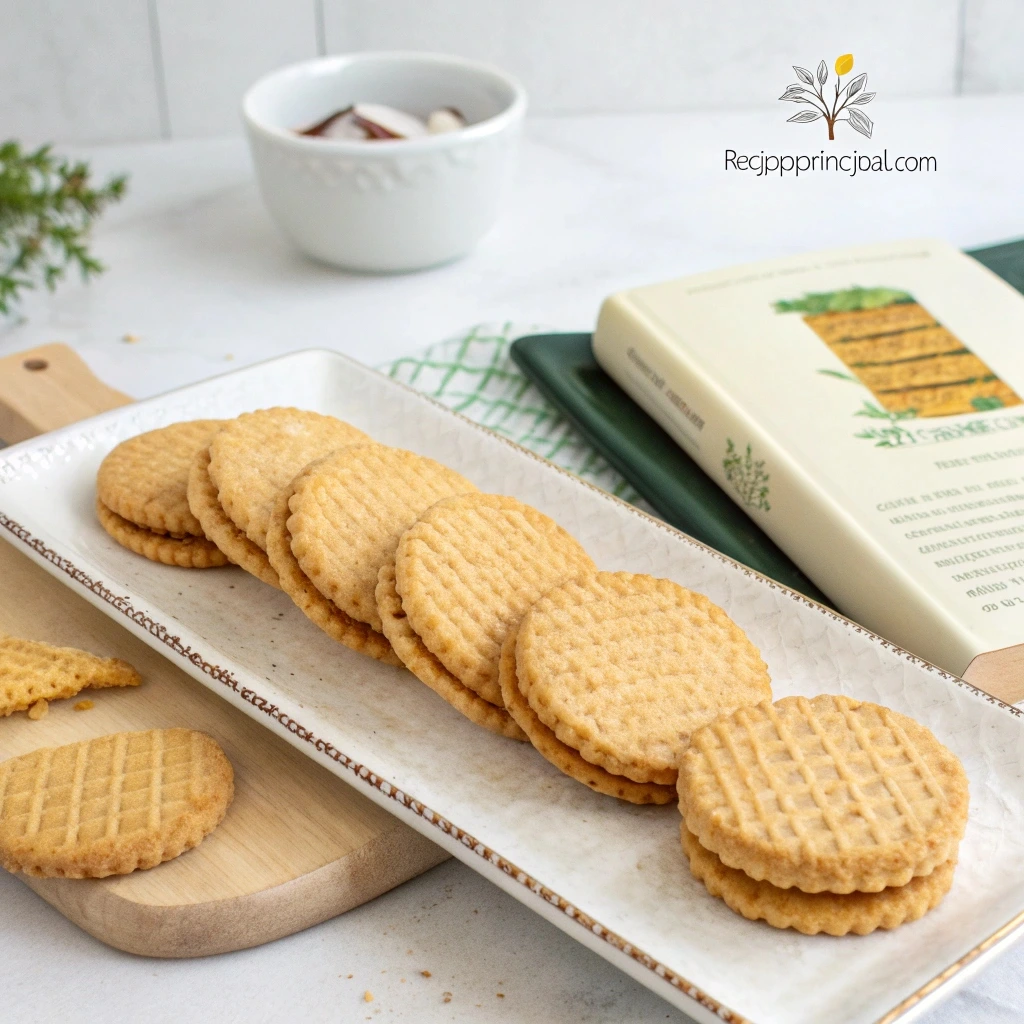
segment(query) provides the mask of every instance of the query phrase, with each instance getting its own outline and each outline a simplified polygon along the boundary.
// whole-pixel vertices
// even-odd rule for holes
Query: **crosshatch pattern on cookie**
[[[594,563],[581,544],[551,518],[510,496],[474,493],[443,499],[422,515],[400,540],[396,556],[397,588],[412,629],[444,667],[462,683],[496,705],[502,702],[498,673],[500,650],[507,631],[547,590],[567,580],[595,570]]]
[[[679,785],[681,808],[688,826],[704,847],[718,854],[725,864],[784,888],[792,885],[808,892],[877,891],[887,886],[902,885],[953,857],[967,822],[967,780],[960,762],[917,722],[880,705],[825,695],[810,700],[799,696],[740,710],[696,732],[682,762]]]
[[[138,526],[179,537],[186,535],[203,536],[202,526],[189,508],[187,493],[189,470],[197,452],[207,446],[224,421],[205,419],[179,422],[134,436],[120,443],[104,458],[97,475],[97,496],[109,509]]]
[[[202,449],[197,454],[190,470],[188,485],[188,498],[190,507],[202,526],[205,533],[230,562],[271,586],[281,588],[276,572],[271,565],[264,550],[249,540],[227,516],[219,503],[216,489],[209,475],[209,449]]]
[[[65,699],[75,695],[85,688],[136,686],[142,681],[139,674],[128,662],[113,658],[103,658],[74,648],[60,647],[32,640],[0,635],[0,717],[28,708],[37,701]]]
[[[295,479],[287,527],[291,535],[291,548],[302,569],[319,591],[347,614],[380,632],[384,628],[376,604],[375,592],[381,567],[392,558],[401,535],[418,517],[440,499],[456,494],[476,491],[476,487],[461,474],[433,460],[406,450],[375,444],[351,445],[315,462]]]
[[[395,566],[392,560],[381,567],[376,595],[386,634],[395,651],[410,672],[472,722],[497,734],[520,741],[526,741],[526,736],[503,706],[489,702],[455,678],[426,647],[410,625],[395,585]]]
[[[768,670],[757,648],[727,613],[705,597],[667,579],[642,574],[600,572],[552,588],[523,617],[516,656],[521,689],[537,716],[565,743],[591,762],[634,781],[675,785],[679,757],[693,730],[736,708],[772,699]]]
[[[386,637],[366,623],[353,619],[320,592],[303,572],[292,551],[291,540],[287,525],[289,514],[288,504],[293,490],[290,485],[279,494],[270,518],[267,531],[267,554],[282,589],[307,618],[333,639],[349,648],[391,665],[402,665]]]
[[[275,407],[242,414],[225,425],[211,440],[208,472],[217,492],[219,502],[227,516],[253,543],[263,549],[269,518],[277,493],[311,462],[339,448],[352,444],[370,442],[370,438],[357,428],[332,416],[295,408]]]
[[[499,679],[505,707],[536,749],[548,762],[568,776],[598,792],[636,804],[667,804],[674,801],[675,787],[647,782],[636,782],[622,775],[616,775],[599,766],[586,761],[576,750],[566,745],[538,717],[527,701],[520,688],[515,655],[519,627],[512,627],[502,647],[499,664]]]
[[[0,764],[0,858],[6,868],[38,875],[73,877],[100,877],[152,866],[193,847],[221,820],[233,793],[231,766],[211,737],[184,728],[115,734],[57,748],[45,748]]]

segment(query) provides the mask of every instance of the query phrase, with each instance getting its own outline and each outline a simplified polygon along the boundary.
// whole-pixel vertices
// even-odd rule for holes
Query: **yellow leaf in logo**
[[[839,77],[848,73],[853,69],[854,63],[854,59],[852,54],[845,54],[837,58],[835,65],[835,72]]]

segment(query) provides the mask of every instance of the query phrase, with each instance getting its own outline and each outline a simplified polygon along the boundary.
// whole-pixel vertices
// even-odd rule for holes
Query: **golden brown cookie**
[[[314,463],[297,479],[290,503],[291,517],[288,522],[292,550],[305,574],[322,594],[353,618],[382,630],[375,595],[380,567],[392,559],[400,537],[417,518],[441,498],[476,490],[475,486],[452,469],[412,452],[377,444],[362,444],[346,447]]]
[[[508,630],[543,593],[562,582],[593,571],[595,565],[580,543],[550,518],[530,506],[506,496],[474,493],[443,499],[427,511],[400,537],[396,557],[397,589],[413,632],[455,678],[493,704],[502,702],[497,670],[501,647]]]
[[[227,516],[251,541],[264,550],[267,526],[275,497],[309,463],[341,447],[372,440],[356,428],[333,417],[293,408],[271,408],[243,414],[226,424],[211,440],[209,474],[217,492],[219,502]]]
[[[901,886],[954,858],[968,819],[968,783],[962,764],[925,726],[886,707],[842,696],[822,695],[812,699],[793,697],[738,710],[696,731],[681,761],[679,780],[680,809],[689,830],[726,865],[782,888],[795,887],[809,893],[875,892],[891,886]]]
[[[132,523],[158,533],[176,536],[204,536],[201,525],[189,508],[187,497],[188,478],[191,465],[198,451],[207,447],[223,420],[195,420],[177,423],[141,434],[121,442],[104,458],[97,475],[97,497],[108,509]]]
[[[519,688],[516,672],[515,652],[518,629],[513,627],[503,643],[499,664],[499,677],[505,707],[539,753],[554,766],[570,777],[586,785],[597,792],[638,804],[667,804],[675,801],[676,795],[674,786],[651,783],[639,783],[620,775],[615,775],[583,759],[578,752],[560,741],[557,737],[535,714]]]
[[[204,733],[178,728],[114,734],[57,748],[44,748],[0,763],[0,863],[5,869],[42,877],[103,877],[155,866],[195,846],[220,823],[233,796],[233,771],[218,743]]]
[[[711,895],[721,898],[735,912],[750,920],[763,920],[777,929],[792,928],[805,934],[815,935],[821,932],[836,936],[852,933],[863,935],[879,929],[891,929],[918,919],[939,904],[951,887],[956,863],[955,858],[939,865],[927,875],[913,877],[907,884],[874,892],[856,892],[837,894],[829,892],[807,893],[795,888],[781,889],[766,881],[756,881],[741,871],[725,866],[716,855],[704,849],[682,823],[681,830],[683,848],[688,858],[692,874],[705,885]]]
[[[317,590],[303,572],[292,552],[290,535],[288,531],[289,504],[292,488],[288,487],[280,493],[270,519],[267,532],[267,555],[278,577],[281,588],[310,620],[335,640],[347,647],[392,665],[402,665],[386,637],[366,624],[353,619]]]
[[[202,450],[197,454],[190,471],[188,493],[190,508],[200,522],[206,535],[230,561],[269,585],[279,588],[280,584],[276,572],[271,565],[264,550],[253,543],[228,519],[217,499],[217,492],[208,474],[209,450]]]
[[[381,567],[376,595],[385,633],[402,662],[419,679],[472,722],[505,737],[521,741],[527,738],[505,710],[485,700],[450,674],[425,646],[410,626],[395,585],[395,564],[391,562]]]
[[[45,643],[8,636],[0,636],[0,717],[29,708],[38,701],[49,701],[68,698],[87,688],[137,686],[142,681],[139,673],[127,662],[114,658],[103,658],[71,647],[58,647]]]
[[[189,568],[211,568],[225,565],[229,560],[216,545],[205,537],[189,536],[178,538],[155,532],[130,522],[108,508],[97,498],[96,511],[99,522],[107,534],[124,547],[153,561],[168,565]]]
[[[516,657],[520,690],[542,722],[587,761],[635,781],[674,786],[680,756],[694,729],[736,708],[771,698],[770,678],[759,651],[730,617],[705,597],[670,581],[640,574],[600,572],[554,587],[527,612],[520,625]]]

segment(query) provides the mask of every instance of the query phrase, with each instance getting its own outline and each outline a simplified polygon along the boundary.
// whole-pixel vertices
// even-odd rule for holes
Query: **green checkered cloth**
[[[507,323],[478,325],[466,333],[438,343],[410,356],[402,357],[381,367],[390,377],[428,395],[448,407],[506,437],[622,499],[648,508],[633,487],[595,451],[530,382],[510,359],[510,343],[523,335],[545,332],[540,326]]]

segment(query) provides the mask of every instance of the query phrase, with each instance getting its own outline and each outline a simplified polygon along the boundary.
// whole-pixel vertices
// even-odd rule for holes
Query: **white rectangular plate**
[[[588,946],[700,1021],[718,1020],[797,1024],[906,1020],[1017,935],[1024,921],[1024,727],[1021,713],[695,543],[686,537],[384,377],[332,352],[310,351],[268,362],[106,414],[0,452],[0,535],[23,547],[41,564],[216,691]],[[270,405],[291,405],[338,415],[385,443],[408,448],[450,464],[485,490],[512,494],[551,515],[581,540],[602,569],[638,571],[668,577],[704,593],[727,610],[760,648],[771,672],[775,696],[835,692],[883,703],[924,723],[962,759],[971,780],[971,815],[952,891],[940,907],[917,923],[866,937],[808,937],[743,920],[691,878],[680,848],[676,809],[629,806],[593,792],[562,775],[531,749],[476,728],[408,674],[341,648],[316,629],[284,596],[236,569],[183,570],[150,563],[120,548],[103,533],[93,517],[94,479],[100,460],[120,439],[185,418],[224,417]]]

